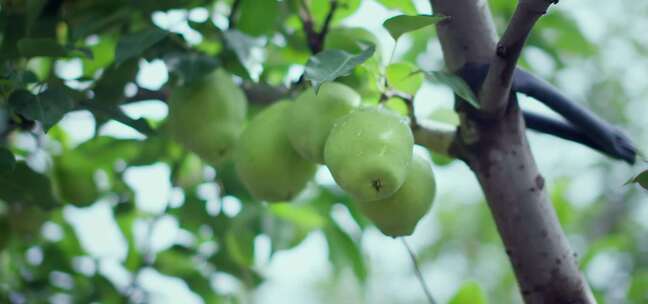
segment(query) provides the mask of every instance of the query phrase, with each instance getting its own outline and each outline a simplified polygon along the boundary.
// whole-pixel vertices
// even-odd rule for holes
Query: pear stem
[[[404,237],[399,237],[407,251],[412,263],[415,273],[420,284],[425,294],[427,299],[430,304],[437,304],[433,297],[426,283],[419,266],[416,255],[412,249],[409,245]]]

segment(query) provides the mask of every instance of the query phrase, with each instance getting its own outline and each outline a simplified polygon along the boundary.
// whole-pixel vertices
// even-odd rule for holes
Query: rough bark
[[[458,103],[458,110],[462,121],[454,148],[475,173],[483,189],[492,214],[512,265],[525,303],[596,303],[588,285],[579,271],[576,254],[571,250],[545,189],[544,180],[538,170],[526,138],[524,121],[514,96],[505,95],[507,99],[501,102],[508,105],[499,116],[494,117],[472,110],[463,103]],[[476,0],[430,0],[434,13],[449,16],[448,20],[437,25],[438,33],[447,67],[452,71],[456,71],[467,62],[491,62],[496,52],[496,36],[490,12],[486,1]]]
[[[512,79],[518,60],[524,45],[533,27],[539,18],[546,13],[547,9],[555,0],[519,0],[515,11],[500,41],[498,42],[495,54],[493,57],[490,68],[480,95],[480,99],[482,102],[482,111],[490,113],[496,113],[505,108],[507,103],[509,93],[511,89]]]

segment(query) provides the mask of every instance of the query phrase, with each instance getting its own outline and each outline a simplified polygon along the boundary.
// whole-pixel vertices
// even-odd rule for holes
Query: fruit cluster
[[[246,106],[245,97],[226,72],[219,70],[205,79],[203,83],[175,92],[170,101],[169,123],[173,134],[180,143],[208,161],[218,163],[231,153],[234,159],[237,174],[252,196],[259,200],[274,202],[290,201],[302,191],[315,174],[318,164],[325,164],[331,172],[336,183],[354,199],[362,211],[384,234],[395,237],[411,234],[418,222],[430,208],[435,195],[435,181],[430,162],[413,153],[413,136],[406,119],[395,112],[377,107],[361,107],[361,98],[354,90],[340,83],[328,83],[323,85],[317,94],[312,90],[306,90],[293,101],[284,100],[277,102],[261,111],[242,129]],[[209,143],[194,139],[210,138]],[[199,135],[204,132],[211,133],[207,138]],[[186,136],[198,132],[198,136]]]

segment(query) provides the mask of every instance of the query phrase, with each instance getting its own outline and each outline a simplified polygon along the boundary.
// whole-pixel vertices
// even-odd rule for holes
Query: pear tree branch
[[[518,8],[503,38],[496,44],[495,28],[487,1],[477,0],[430,0],[434,13],[449,16],[448,20],[436,25],[446,65],[450,71],[457,72],[467,63],[492,61],[487,80],[481,88],[480,100],[486,114],[497,114],[497,119],[484,119],[484,116],[458,103],[457,110],[462,120],[458,130],[470,129],[475,132],[459,132],[452,147],[461,152],[461,157],[475,174],[480,184],[517,280],[521,294],[526,304],[555,303],[596,303],[590,288],[580,271],[577,256],[570,247],[569,241],[562,229],[545,186],[545,181],[536,164],[527,139],[524,118],[515,98],[509,95],[513,71],[523,45],[533,25],[552,2],[544,0],[519,0]]]
[[[551,4],[559,2],[556,0],[519,0],[517,7],[512,18],[503,35],[497,44],[494,57],[492,59],[490,68],[480,92],[479,97],[483,111],[490,114],[496,114],[504,109],[510,99],[509,96],[511,90],[513,75],[518,60],[524,45],[533,27],[540,17],[544,15]]]
[[[455,158],[459,158],[459,155],[455,153],[452,149],[456,134],[456,127],[448,124],[427,120],[417,120],[414,107],[414,96],[392,89],[389,89],[381,94],[380,101],[382,102],[392,98],[398,98],[404,101],[408,107],[408,111],[410,119],[410,124],[416,144],[423,146],[435,153],[449,157]]]
[[[330,0],[330,7],[324,22],[320,31],[318,35],[318,39],[320,42],[320,47],[323,49],[326,36],[331,26],[334,15],[338,7],[338,1],[336,0]]]
[[[384,93],[385,98],[390,98],[394,97],[403,99],[410,109],[412,123],[411,125],[416,143],[425,147],[435,153],[454,158],[459,157],[451,152],[451,147],[455,137],[456,131],[454,126],[427,120],[416,120],[414,116],[412,96],[401,92],[391,90]],[[290,96],[291,92],[290,88],[279,86],[273,86],[261,83],[254,83],[244,82],[241,86],[250,103],[262,105],[267,105]],[[133,103],[145,100],[159,100],[166,102],[169,95],[168,91],[162,90],[151,90],[140,88],[136,94],[126,99],[124,103]]]
[[[228,28],[233,30],[236,26],[237,17],[240,6],[242,1],[245,1],[243,0],[234,0],[234,1],[231,6],[230,13],[228,19]]]
[[[330,6],[321,29],[316,31],[313,17],[305,0],[301,0],[298,10],[298,16],[302,24],[306,37],[309,49],[310,49],[312,54],[316,54],[320,52],[324,49],[324,42],[327,34],[332,23],[333,18],[339,4],[337,0],[329,0]]]
[[[458,158],[459,156],[452,149],[457,132],[455,127],[451,125],[428,120],[419,120],[417,125],[413,127],[413,131],[415,143],[424,147],[435,153],[454,158]]]

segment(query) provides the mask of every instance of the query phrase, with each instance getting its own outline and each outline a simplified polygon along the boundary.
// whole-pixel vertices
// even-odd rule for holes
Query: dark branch
[[[407,106],[410,119],[410,124],[413,129],[420,127],[416,118],[414,106],[414,96],[395,90],[391,89],[387,89],[386,91],[382,93],[378,102],[382,103],[386,101],[391,98],[398,98],[405,102]]]
[[[143,88],[138,88],[137,93],[133,96],[129,97],[125,99],[124,103],[131,103],[146,100],[157,100],[166,101],[168,97],[168,92],[161,90],[151,90]]]
[[[482,110],[487,113],[494,114],[499,112],[504,109],[509,99],[509,93],[511,88],[513,75],[518,60],[524,45],[533,27],[539,18],[546,13],[546,11],[553,1],[545,0],[520,0],[512,18],[506,30],[498,44],[487,75],[483,85],[480,89],[479,96],[482,103]]]
[[[290,97],[291,89],[286,87],[280,86],[272,86],[267,84],[259,83],[253,83],[245,82],[241,87],[245,93],[249,102],[257,104],[269,104],[284,98]]]
[[[330,0],[330,7],[324,22],[320,31],[318,35],[319,44],[319,48],[320,48],[318,52],[324,49],[325,40],[329,30],[331,26],[332,21],[338,6],[338,1],[336,0]]]
[[[243,0],[234,0],[234,1],[231,7],[230,12],[228,19],[228,28],[230,29],[234,29],[236,25],[238,11]]]
[[[605,152],[606,149],[591,139],[588,134],[568,123],[560,120],[551,118],[535,113],[525,111],[523,114],[527,128],[543,133],[552,135],[570,141],[582,144],[595,150],[604,152],[609,156],[615,158],[619,158],[629,163],[634,163],[634,156],[630,154],[616,155],[612,155]]]
[[[565,118],[570,123],[566,126],[577,129],[579,137],[585,136],[589,139],[584,143],[584,139],[569,137],[575,134],[571,131],[557,134],[552,132],[562,132],[563,128],[551,127],[541,124],[542,129],[534,128],[539,131],[555,135],[562,138],[582,143],[615,158],[624,160],[630,163],[634,163],[637,151],[632,141],[619,130],[594,114],[586,108],[575,103],[560,93],[559,89],[528,72],[520,69],[515,69],[511,86],[512,91],[522,93],[541,102]],[[483,80],[489,70],[489,64],[476,64],[468,63],[458,73],[470,86],[474,90],[480,87]],[[537,118],[532,122],[538,122]],[[532,124],[528,127],[533,128]]]
[[[305,33],[308,46],[312,54],[316,54],[320,51],[319,40],[319,36],[314,27],[314,23],[313,18],[305,1],[301,0],[298,10],[298,15],[302,23],[303,29]]]
[[[291,92],[290,89],[282,86],[274,86],[262,83],[258,83],[244,82],[241,87],[250,103],[263,105],[264,104],[268,104],[289,96]],[[165,90],[150,90],[142,88],[139,88],[136,94],[130,97],[125,98],[124,102],[125,104],[138,102],[146,100],[158,100],[166,102],[169,96],[169,92]]]
[[[523,70],[517,69],[515,72],[513,87],[515,91],[522,93],[542,102],[549,107],[561,115],[571,123],[587,134],[592,141],[597,143],[601,151],[613,157],[623,159],[630,163],[634,163],[636,156],[636,149],[633,143],[625,134],[596,115],[587,109],[571,101],[559,92],[559,90],[548,83]]]
[[[315,29],[314,21],[307,4],[304,0],[301,0],[298,11],[298,15],[302,23],[303,29],[305,33],[308,46],[312,54],[316,54],[322,51],[324,48],[325,39],[331,25],[335,13],[339,5],[337,0],[329,0],[330,7],[323,24],[319,32],[318,33]]]

